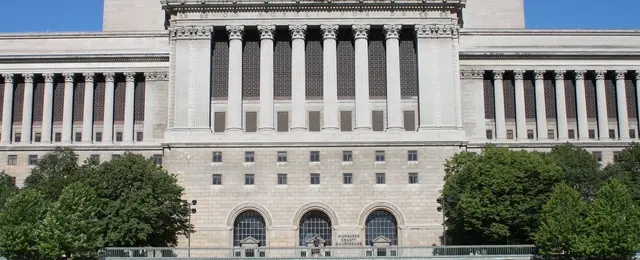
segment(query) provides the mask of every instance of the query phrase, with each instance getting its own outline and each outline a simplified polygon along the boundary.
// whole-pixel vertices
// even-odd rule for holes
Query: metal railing
[[[399,258],[406,259],[443,259],[447,258],[478,259],[529,259],[534,255],[536,248],[532,245],[512,245],[510,246],[442,246],[420,247],[385,247],[381,248],[371,247],[331,247],[311,248],[307,247],[291,248],[243,248],[239,247],[233,248],[106,248],[103,253],[104,259],[109,260],[114,260],[136,258],[194,259],[227,259],[250,258],[275,259],[297,259],[316,258],[349,259]]]

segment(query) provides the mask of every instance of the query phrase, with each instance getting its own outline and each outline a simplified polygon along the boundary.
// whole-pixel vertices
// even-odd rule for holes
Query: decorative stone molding
[[[625,76],[627,72],[627,70],[617,70],[615,71],[616,75],[616,80],[624,80],[625,78]]]
[[[563,80],[565,76],[566,72],[565,70],[556,70],[554,71],[555,77],[555,79],[558,80]]]
[[[207,40],[212,38],[213,30],[213,26],[197,26],[194,25],[190,26],[175,26],[169,28],[169,35],[171,40],[199,40],[197,39]]]
[[[405,225],[405,220],[403,215],[397,206],[389,202],[383,201],[376,201],[366,206],[361,212],[358,217],[358,225],[364,227],[366,224],[366,220],[371,213],[377,210],[384,210],[392,214],[396,218],[396,222],[399,227]]]
[[[227,226],[232,228],[237,217],[241,214],[247,211],[254,211],[260,214],[263,218],[267,229],[273,226],[273,219],[271,215],[267,209],[262,205],[256,202],[243,202],[236,206],[230,211],[226,222]]]
[[[244,26],[236,25],[229,25],[231,26],[226,26],[226,29],[230,40],[242,40],[244,32]]]
[[[135,77],[136,73],[134,72],[125,72],[124,74],[126,78],[126,81],[129,82],[133,82],[135,81]]]
[[[455,36],[456,38],[459,33],[459,30],[457,26],[449,24],[435,24],[429,25],[423,24],[415,25],[416,36],[420,38],[452,38]]]
[[[595,71],[596,75],[596,80],[604,80],[607,72],[607,70],[597,70]]]
[[[168,81],[169,79],[169,72],[163,71],[165,72],[156,72],[156,80],[161,81]]]
[[[536,70],[534,71],[535,75],[535,79],[537,80],[541,80],[544,79],[544,75],[546,72],[546,70]]]
[[[44,73],[42,74],[43,76],[46,84],[47,83],[53,83],[55,74],[53,73]]]
[[[34,83],[34,74],[32,73],[25,73],[23,74],[22,74],[25,80],[25,83]]]
[[[145,79],[145,81],[155,81],[157,79],[158,75],[158,73],[156,72],[146,72],[144,73]]]
[[[352,30],[354,35],[354,39],[367,39],[370,29],[370,25],[366,24],[354,24],[356,25],[352,25]]]
[[[493,70],[494,75],[494,79],[497,80],[502,80],[504,76],[505,70]]]
[[[514,79],[517,80],[523,80],[524,78],[525,70],[514,70]]]
[[[10,73],[6,73],[2,74],[3,79],[4,77],[4,82],[7,83],[13,83],[14,81],[14,74]]]
[[[574,73],[575,71],[575,76],[577,80],[583,80],[585,79],[585,75],[587,72],[587,70],[575,70]]]
[[[397,24],[387,24],[382,26],[385,33],[387,39],[392,38],[399,38],[402,27],[401,25]]]
[[[636,70],[635,72],[636,78],[636,80],[640,80],[640,70]]]
[[[83,73],[84,79],[85,77],[85,82],[93,82],[95,77],[95,73]]]
[[[470,70],[461,70],[460,73],[462,79],[483,79],[484,77],[484,70],[472,69],[468,69]]]
[[[304,215],[308,212],[316,210],[325,213],[330,219],[333,226],[339,226],[339,220],[333,209],[327,204],[320,202],[310,202],[300,207],[296,212],[292,221],[292,226],[299,226],[301,220]]]
[[[75,74],[73,73],[64,73],[62,74],[65,80],[65,82],[73,82],[74,80],[74,78]]]
[[[115,74],[116,73],[110,72],[106,72],[108,73],[104,73],[105,81],[108,82],[114,82]]]
[[[337,37],[338,31],[338,25],[321,25],[321,30],[323,33],[323,39],[334,39]]]
[[[289,28],[291,34],[291,38],[294,39],[305,39],[306,34],[307,30],[307,25],[290,25]]]
[[[275,25],[258,25],[258,30],[260,33],[260,39],[273,39],[275,34]]]

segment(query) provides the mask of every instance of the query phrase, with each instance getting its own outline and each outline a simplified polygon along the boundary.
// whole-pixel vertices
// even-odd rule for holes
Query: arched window
[[[300,246],[307,246],[307,242],[315,237],[321,237],[325,242],[324,246],[330,246],[332,237],[332,226],[330,218],[323,212],[315,210],[306,213],[302,218],[300,222],[299,235],[300,241]]]
[[[395,216],[389,212],[384,210],[376,210],[370,214],[367,218],[366,223],[366,245],[371,246],[376,238],[383,236],[391,241],[391,245],[397,245],[398,241],[397,228],[397,222]]]
[[[266,237],[265,222],[263,217],[258,213],[254,211],[245,211],[238,216],[235,220],[234,225],[234,246],[241,246],[241,242],[247,238],[251,237],[259,242],[259,246],[266,246]]]

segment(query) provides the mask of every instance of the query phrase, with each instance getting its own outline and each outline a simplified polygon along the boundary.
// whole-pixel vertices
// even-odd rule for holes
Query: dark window
[[[415,150],[412,150],[408,151],[408,161],[418,161],[418,152]]]
[[[416,131],[415,116],[415,112],[413,111],[404,111],[404,129],[407,131]]]
[[[100,161],[100,155],[96,154],[92,154],[91,156],[90,154],[90,159],[95,161],[99,163]]]
[[[493,131],[491,130],[486,130],[486,137],[488,140],[492,140],[493,138]]]
[[[235,221],[234,226],[233,232],[234,236],[234,246],[239,247],[242,241],[250,237],[257,240],[260,243],[257,245],[262,247],[266,246],[266,227],[264,219],[260,214],[254,211],[245,211],[238,216]],[[253,252],[253,250],[249,250],[249,251]]]
[[[352,184],[353,174],[351,173],[344,173],[343,176],[343,184]]]
[[[317,185],[321,184],[320,183],[320,174],[318,173],[314,173],[310,174],[310,184]]]
[[[385,152],[383,151],[376,151],[375,154],[375,161],[378,162],[384,162],[385,160]]]
[[[340,123],[341,131],[344,132],[350,132],[353,130],[352,125],[352,112],[350,111],[341,111],[340,114]]]
[[[511,139],[515,138],[513,136],[513,130],[507,130],[506,135],[507,135],[507,139]]]
[[[629,129],[629,136],[631,139],[635,139],[636,137],[636,130],[634,129]]]
[[[310,154],[310,162],[320,162],[320,152],[318,151],[311,151]]]
[[[214,115],[214,132],[218,133],[225,132],[226,128],[226,116],[225,112],[215,112]]]
[[[212,185],[222,185],[222,175],[220,174],[213,174],[212,177]]]
[[[222,152],[216,151],[212,153],[212,162],[216,162],[219,163],[223,161]]]
[[[136,141],[138,142],[142,142],[144,140],[144,136],[143,132],[136,132]]]
[[[14,136],[14,142],[17,143],[21,142],[21,133],[15,133]]]
[[[34,142],[39,143],[41,142],[41,133],[35,133],[34,136]]]
[[[245,132],[257,132],[257,112],[246,112],[245,121]]]
[[[29,155],[28,160],[28,165],[37,165],[38,161],[38,155]]]
[[[154,154],[153,157],[152,156],[155,165],[159,166],[163,164],[163,158],[162,154]]]
[[[116,159],[121,157],[121,155],[119,154],[113,154],[112,157],[112,159]]]
[[[320,111],[309,111],[308,119],[309,121],[309,131],[312,132],[318,132],[321,130],[320,123]]]
[[[278,185],[286,185],[287,183],[287,174],[278,174],[277,177],[277,181]]]
[[[102,132],[96,132],[95,135],[95,141],[98,142],[102,142]]]
[[[596,151],[595,151],[591,153],[593,154],[592,155],[596,158],[598,162],[602,162],[602,152]]]
[[[527,139],[532,140],[535,138],[534,134],[534,130],[527,130]]]
[[[8,155],[8,160],[7,164],[11,166],[17,165],[17,155]]]
[[[116,142],[122,142],[123,140],[123,133],[121,132],[116,132]]]
[[[56,132],[54,136],[54,141],[57,142],[61,142],[61,134],[60,132]]]
[[[593,139],[597,138],[595,136],[595,129],[589,129],[588,134],[589,135],[589,139]]]
[[[385,173],[376,173],[376,184],[385,184],[386,182]]]
[[[388,239],[391,241],[391,245],[397,245],[397,222],[395,216],[387,211],[383,210],[376,210],[370,214],[367,218],[365,225],[366,225],[365,234],[366,232],[366,246],[373,246],[373,241],[379,237],[383,237]]]
[[[372,111],[372,127],[373,131],[384,131],[384,115],[383,111]]]
[[[75,142],[81,142],[82,140],[82,133],[80,132],[76,132],[75,135]]]
[[[353,155],[352,151],[343,151],[343,162],[352,162],[353,160]]]
[[[418,173],[409,173],[408,178],[409,176],[409,184],[416,184],[420,183],[418,181]]]
[[[251,151],[247,151],[249,152],[245,152],[245,162],[251,163],[255,162],[255,152]]]
[[[548,139],[555,139],[555,134],[554,130],[548,130]]]
[[[575,139],[575,130],[573,129],[569,129],[568,132],[568,138],[571,139]]]
[[[14,176],[10,176],[11,182],[15,187],[16,184],[16,177]]]
[[[282,112],[277,112],[277,131],[280,132],[288,132],[289,130],[289,117],[288,112],[284,111],[280,111]]]
[[[609,129],[609,138],[614,139],[616,138],[616,133],[615,129]]]
[[[621,152],[617,151],[614,151],[613,153],[614,161],[617,162],[619,158]]]
[[[285,151],[280,151],[278,152],[277,153],[277,161],[280,162],[287,162],[287,152]]]
[[[307,246],[307,242],[315,237],[319,237],[325,240],[325,246],[332,246],[332,226],[330,218],[323,212],[315,210],[308,212],[301,218],[299,229],[299,246]]]
[[[255,178],[254,174],[245,174],[245,185],[254,185]]]

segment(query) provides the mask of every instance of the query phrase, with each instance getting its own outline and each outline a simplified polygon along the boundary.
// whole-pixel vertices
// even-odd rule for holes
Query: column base
[[[370,127],[356,127],[354,130],[354,132],[372,132],[372,128]]]
[[[292,127],[291,129],[290,127],[290,132],[306,132],[309,130],[305,127]]]
[[[258,132],[275,132],[275,128],[271,127],[262,127],[258,129]]]
[[[241,128],[227,128],[225,131],[225,133],[235,133],[237,134],[242,133],[245,131]]]
[[[336,127],[330,126],[332,127],[326,127],[322,128],[322,132],[338,132],[341,130],[337,127]]]
[[[386,130],[386,132],[405,132],[405,129],[403,127],[399,127],[395,126],[396,127],[388,127]]]

